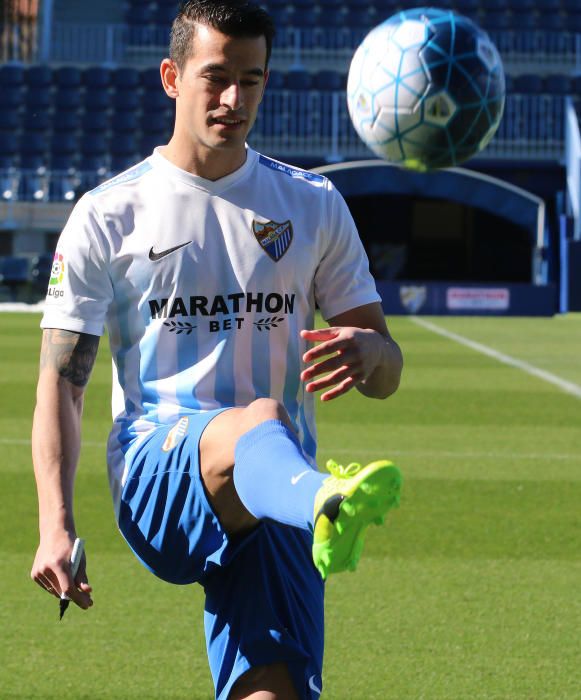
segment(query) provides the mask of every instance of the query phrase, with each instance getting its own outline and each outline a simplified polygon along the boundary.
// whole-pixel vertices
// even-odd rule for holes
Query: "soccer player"
[[[176,104],[175,130],[170,141],[141,163],[81,197],[59,239],[47,297],[33,435],[33,457],[39,500],[40,541],[32,571],[33,580],[56,597],[64,592],[82,609],[93,605],[84,560],[74,581],[68,563],[76,534],[73,512],[73,484],[79,452],[83,397],[105,325],[114,361],[113,424],[107,451],[109,475],[119,528],[138,559],[160,578],[178,584],[200,582],[206,593],[204,617],[208,656],[218,699],[317,700],[322,688],[324,578],[357,564],[366,525],[378,521],[399,499],[400,473],[389,461],[376,461],[365,467],[330,464],[331,474],[317,471],[314,393],[328,402],[355,388],[368,397],[385,398],[397,389],[403,364],[400,350],[388,332],[367,259],[345,202],[326,178],[262,156],[245,144],[265,89],[274,28],[267,12],[243,0],[192,0],[183,4],[172,30],[170,56],[161,63],[161,85]],[[330,327],[313,329],[316,303]]]

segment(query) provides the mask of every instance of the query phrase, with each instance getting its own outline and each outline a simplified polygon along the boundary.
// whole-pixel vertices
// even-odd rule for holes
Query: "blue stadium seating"
[[[34,287],[38,288],[38,291],[44,292],[47,288],[52,269],[53,259],[53,253],[43,253],[43,254],[33,257],[30,263],[30,279]]]
[[[17,111],[13,109],[0,109],[0,131],[7,131],[14,132],[18,129],[21,124],[21,119]]]
[[[112,85],[118,89],[122,88],[129,89],[138,87],[140,83],[140,75],[138,70],[134,68],[124,67],[122,68],[117,68],[113,73],[111,77]]]
[[[81,84],[81,70],[75,66],[62,66],[54,71],[55,84],[62,88],[67,89],[78,88]]]
[[[74,87],[62,87],[54,93],[53,99],[55,107],[60,110],[74,110],[80,108],[82,97],[80,90]]]
[[[51,116],[48,111],[29,111],[27,110],[21,118],[15,113],[24,131],[28,133],[37,131],[46,132],[52,127],[53,121]]]
[[[112,93],[106,88],[91,87],[85,91],[83,102],[84,109],[88,111],[96,111],[108,109],[111,105]]]
[[[48,65],[31,65],[26,69],[24,80],[29,89],[46,88],[51,86],[53,81],[53,71]]]
[[[0,87],[0,108],[13,109],[17,109],[21,106],[23,91],[21,86],[17,85],[5,85]]]
[[[77,131],[81,125],[81,114],[76,110],[56,110],[53,115],[52,122],[55,133],[69,133]]]
[[[10,64],[0,66],[0,87],[2,90],[7,87],[19,87],[23,85],[24,70],[22,66]]]
[[[31,111],[33,112],[47,110],[49,109],[52,103],[52,88],[50,85],[42,86],[40,85],[35,87],[30,88],[26,93],[24,102],[27,111]]]
[[[9,289],[10,297],[14,302],[18,297],[18,290],[27,284],[29,277],[29,261],[27,257],[12,256],[0,257],[0,285]]]
[[[102,90],[108,88],[111,82],[111,71],[107,68],[100,66],[93,66],[84,70],[82,74],[82,83],[88,88],[96,88]]]
[[[307,90],[311,88],[312,84],[312,78],[310,73],[304,70],[292,70],[287,73],[285,80],[285,84],[288,89],[295,90]]]
[[[104,110],[99,111],[88,111],[83,115],[81,125],[82,123],[82,128],[85,133],[100,133],[98,132],[105,133],[109,128],[109,113]]]

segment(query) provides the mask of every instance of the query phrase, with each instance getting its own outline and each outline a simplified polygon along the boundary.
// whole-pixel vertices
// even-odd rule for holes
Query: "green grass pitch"
[[[405,479],[401,506],[382,527],[370,529],[358,572],[330,577],[327,594],[327,642],[324,697],[333,700],[570,700],[581,698],[580,609],[581,400],[549,384],[420,327],[407,318],[395,318],[389,326],[403,348],[406,363],[400,392],[386,402],[374,402],[353,394],[319,408],[320,463],[331,457],[344,462],[391,458],[401,467]],[[72,606],[62,623],[58,623],[58,602],[39,590],[28,576],[37,541],[36,500],[30,457],[30,436],[40,336],[37,315],[1,314],[0,319],[1,392],[0,431],[2,506],[0,513],[1,575],[0,698],[87,699],[174,698],[210,700],[212,693],[202,631],[202,596],[197,587],[174,587],[157,580],[135,561],[115,527],[104,462],[104,445],[109,427],[110,360],[103,342],[85,404],[84,443],[77,483],[76,516],[79,533],[87,539],[88,573],[94,588],[95,607],[85,613]],[[547,320],[451,318],[431,319],[440,326],[581,385],[581,317],[571,316]]]

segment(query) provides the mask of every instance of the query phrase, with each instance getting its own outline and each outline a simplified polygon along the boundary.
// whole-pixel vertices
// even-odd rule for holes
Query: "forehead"
[[[231,64],[243,70],[251,70],[256,68],[264,70],[266,62],[267,47],[265,36],[249,37],[235,37],[229,36],[212,27],[198,23],[194,29],[192,51],[189,58],[188,63],[192,62],[197,65],[203,64],[222,65]]]

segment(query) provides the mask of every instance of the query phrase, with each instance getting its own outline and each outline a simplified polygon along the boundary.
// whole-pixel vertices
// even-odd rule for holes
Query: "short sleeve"
[[[375,282],[369,270],[369,262],[355,224],[347,205],[340,193],[328,181],[325,193],[327,200],[327,221],[323,232],[324,248],[320,263],[315,274],[315,297],[323,316],[326,320],[351,309],[381,300],[376,288]]]
[[[60,236],[54,258],[45,304],[44,314],[41,323],[41,328],[56,328],[99,336],[103,334],[106,314],[113,297],[113,289],[104,252],[104,233],[99,214],[86,194],[77,204]]]

